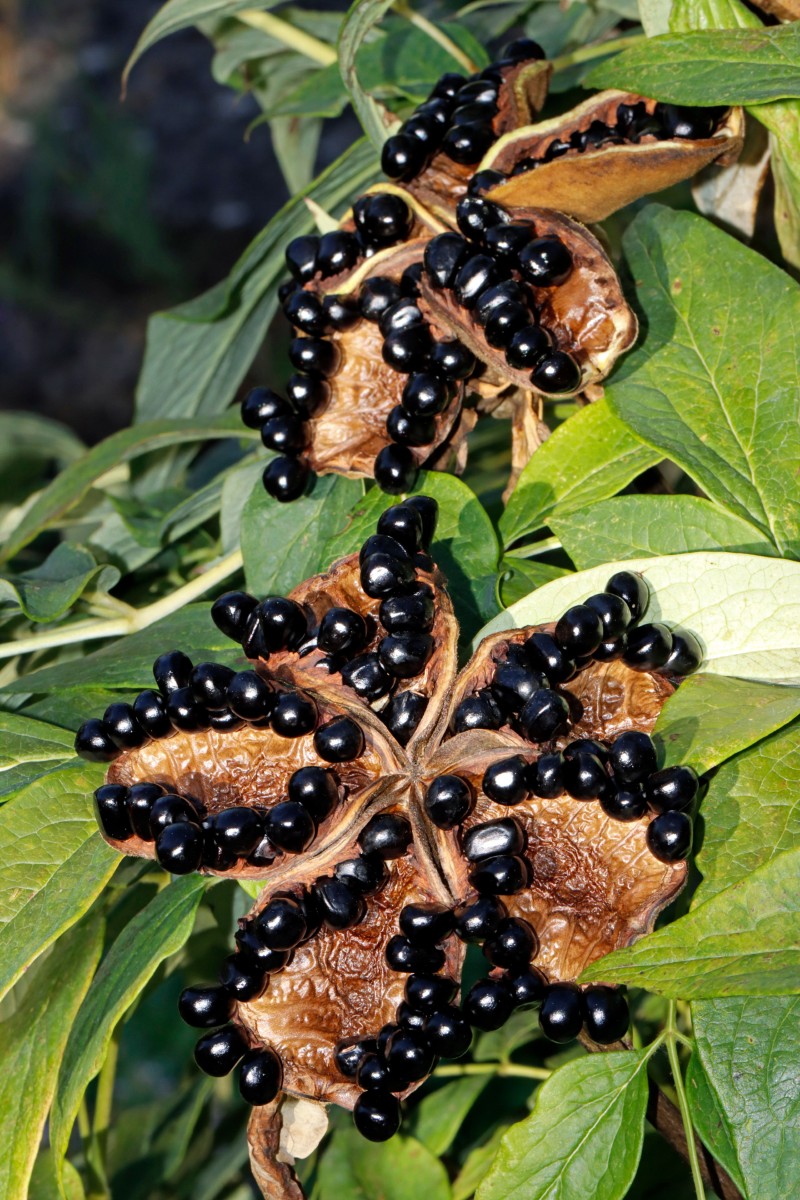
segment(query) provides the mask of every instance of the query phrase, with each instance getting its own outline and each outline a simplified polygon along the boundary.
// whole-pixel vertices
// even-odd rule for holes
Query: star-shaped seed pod
[[[241,416],[276,454],[264,472],[264,487],[280,502],[301,496],[313,472],[373,477],[385,492],[399,494],[412,488],[418,467],[463,470],[467,436],[481,414],[512,418],[512,483],[546,433],[544,402],[583,393],[588,399],[637,337],[637,323],[600,241],[578,221],[598,221],[633,200],[681,181],[712,161],[733,162],[742,146],[743,120],[741,109],[677,108],[624,92],[603,92],[562,116],[536,125],[552,71],[537,43],[524,38],[510,45],[499,60],[476,76],[443,75],[428,98],[383,145],[382,166],[391,181],[360,196],[334,231],[294,238],[285,254],[292,277],[279,291],[285,315],[298,333],[288,352],[295,370],[284,396],[261,386],[244,398]]]
[[[362,548],[283,598],[227,593],[215,602],[211,615],[251,661],[238,672],[173,651],[155,660],[156,689],[84,723],[75,739],[78,754],[109,763],[107,781],[96,793],[97,816],[105,839],[120,852],[158,859],[167,870],[264,881],[215,984],[187,988],[180,1000],[181,1016],[203,1032],[195,1052],[199,1067],[216,1076],[237,1068],[241,1093],[256,1109],[251,1130],[255,1172],[264,1187],[294,1188],[271,1150],[289,1110],[276,1102],[334,1103],[353,1109],[358,1130],[380,1141],[400,1127],[400,1101],[433,1071],[438,1057],[458,1057],[469,1049],[473,1029],[498,1029],[516,1008],[539,1004],[541,1029],[556,1042],[582,1035],[604,1045],[619,1040],[628,1028],[628,1009],[621,993],[598,985],[582,990],[574,981],[590,962],[646,933],[685,883],[698,778],[687,766],[659,770],[650,731],[664,702],[702,655],[691,633],[643,621],[649,594],[643,578],[624,571],[553,623],[487,636],[461,672],[457,666],[457,624],[442,577],[428,553],[436,522],[435,501],[415,496],[386,510]],[[458,1003],[462,962],[468,943],[482,945],[487,972]]]

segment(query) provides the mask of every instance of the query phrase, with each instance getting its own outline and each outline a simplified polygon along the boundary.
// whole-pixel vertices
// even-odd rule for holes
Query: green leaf
[[[30,1184],[27,1200],[52,1200],[60,1194],[64,1200],[85,1200],[85,1194],[79,1173],[67,1159],[62,1164],[62,1175],[60,1191],[56,1170],[56,1165],[52,1151],[48,1148],[41,1151],[36,1161]]]
[[[0,1054],[0,1134],[4,1148],[0,1163],[0,1192],[5,1200],[27,1200],[29,1182],[55,1089],[58,1068],[73,1020],[89,986],[102,949],[103,921],[95,916],[68,932],[53,949],[33,966],[24,982],[26,996],[22,1006],[2,1024],[2,1050]]]
[[[607,395],[612,408],[643,439],[682,467],[714,501],[758,527],[785,554],[800,555],[800,356],[795,338],[800,316],[800,288],[780,270],[698,216],[650,204],[629,226],[623,242],[648,324],[648,339],[629,357]]]
[[[335,475],[329,475],[317,479],[310,495],[304,496],[289,505],[281,505],[266,493],[260,481],[256,483],[242,512],[241,529],[241,545],[248,589],[258,595],[274,592],[284,594],[303,581],[330,566],[324,552],[328,542],[341,533],[351,508],[358,503],[364,492],[363,482]]]
[[[703,877],[694,899],[694,904],[702,904],[734,882],[745,879],[756,869],[782,853],[800,847],[800,723],[795,723],[726,763],[714,776],[702,804],[703,838],[697,857],[697,866]]]
[[[145,52],[159,41],[172,34],[210,20],[232,16],[238,11],[248,8],[266,9],[273,5],[262,0],[212,0],[169,0],[157,12],[142,32],[127,62],[123,75],[124,85],[134,65]]]
[[[499,522],[500,533],[507,546],[549,524],[551,517],[567,515],[613,495],[646,469],[659,461],[663,456],[644,444],[609,408],[604,398],[579,411],[562,424],[534,453],[523,470]]]
[[[490,1074],[462,1078],[446,1084],[425,1097],[414,1111],[413,1131],[415,1136],[434,1156],[441,1157],[449,1150],[470,1110],[490,1081]]]
[[[600,980],[611,984],[626,983],[675,998],[693,999],[735,995],[791,994],[800,990],[800,913],[793,899],[800,866],[800,848],[782,853],[670,925],[642,938],[634,946],[615,951],[587,967],[580,981]]]
[[[53,621],[67,611],[93,582],[98,590],[107,591],[119,581],[120,573],[115,567],[98,563],[90,552],[79,545],[63,542],[58,545],[40,565],[22,574],[0,579],[0,600],[18,606],[29,620],[40,622]]]
[[[56,769],[74,758],[74,736],[70,732],[44,722],[8,712],[0,712],[0,797],[6,796]]]
[[[800,564],[778,559],[735,554],[703,552],[611,563],[550,582],[497,616],[477,636],[473,645],[489,633],[557,619],[567,608],[604,589],[607,580],[616,570],[631,569],[643,573],[652,593],[647,611],[647,621],[665,620],[669,625],[683,625],[698,635],[705,649],[703,672],[800,684]]]
[[[588,1056],[565,1064],[539,1089],[534,1110],[529,1118],[511,1127],[502,1140],[498,1155],[477,1193],[477,1200],[560,1200],[564,1197],[592,1196],[594,1200],[621,1200],[633,1180],[641,1152],[647,1096],[646,1052],[632,1051]]]
[[[4,865],[0,885],[0,998],[5,995],[25,970],[52,942],[78,921],[90,907],[119,864],[119,857],[101,839],[92,810],[92,793],[102,780],[102,770],[81,766],[60,769],[27,786],[0,809],[0,861]]]
[[[739,997],[693,1004],[692,1013],[697,1052],[724,1119],[737,1156],[739,1168],[748,1200],[774,1200],[795,1194],[800,1153],[800,1096],[796,1085],[800,1060],[800,999],[780,996],[756,1000]]]
[[[759,17],[736,0],[673,0],[669,15],[669,30],[674,33],[683,33],[703,29],[762,29],[763,25]]]
[[[790,24],[769,28],[753,29],[703,30],[681,34],[666,34],[631,47],[595,68],[585,79],[585,86],[628,90],[680,105],[749,105],[800,96],[800,27]]]
[[[385,110],[375,102],[364,89],[358,77],[357,58],[361,44],[392,6],[394,0],[356,0],[348,11],[340,31],[338,46],[339,64],[342,78],[360,123],[369,140],[376,149],[380,150],[389,132],[384,116]]]
[[[687,678],[667,701],[658,717],[653,734],[660,748],[663,765],[690,764],[701,774],[792,721],[800,712],[800,688],[783,686],[701,673]]]
[[[104,958],[73,1027],[62,1060],[51,1120],[51,1142],[57,1154],[63,1158],[85,1089],[102,1067],[113,1032],[118,1022],[149,981],[162,961],[182,947],[192,932],[196,911],[206,884],[200,876],[174,879],[123,929]]]
[[[500,597],[503,606],[508,607],[527,596],[530,592],[543,585],[570,573],[566,568],[557,567],[534,559],[527,559],[511,554],[506,554],[501,561]]]
[[[686,495],[629,495],[604,501],[565,517],[557,517],[550,521],[551,527],[579,571],[612,560],[717,549],[770,556],[778,554],[771,541],[751,524],[703,499]]]
[[[319,1162],[318,1189],[319,1200],[396,1200],[450,1200],[450,1187],[444,1167],[421,1143],[412,1138],[397,1136],[385,1143],[377,1144],[366,1141],[352,1128],[336,1130]]]
[[[459,1173],[452,1184],[453,1200],[469,1200],[487,1173],[495,1157],[508,1126],[500,1125],[486,1141],[469,1152]]]
[[[149,1200],[165,1182],[171,1180],[186,1157],[192,1137],[203,1109],[213,1091],[214,1080],[202,1077],[192,1079],[165,1097],[147,1105],[130,1106],[116,1116],[110,1133],[107,1154],[107,1168],[111,1181],[111,1192],[132,1200]]]
[[[692,1053],[687,1070],[685,1083],[692,1123],[704,1144],[730,1176],[740,1191],[745,1192],[735,1151],[724,1115],[697,1053]],[[694,1006],[694,1011],[708,1004],[739,1004],[735,1001],[699,1002]],[[773,1004],[776,1000],[770,999],[757,1003]]]
[[[670,25],[670,19],[671,0],[638,0],[638,6],[639,18],[646,34],[651,37],[668,32]]]

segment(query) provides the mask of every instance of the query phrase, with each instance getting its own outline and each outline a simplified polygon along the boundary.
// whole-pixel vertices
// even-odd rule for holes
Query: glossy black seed
[[[258,387],[249,392],[242,401],[241,412],[243,423],[250,428],[260,429],[266,421],[276,416],[291,414],[291,407],[284,398],[270,388]]]
[[[160,785],[143,783],[133,785],[129,788],[126,802],[132,825],[136,835],[146,841],[154,840],[150,825],[150,816],[153,804],[164,794],[164,790]]]
[[[470,862],[474,863],[501,855],[514,855],[522,851],[525,843],[525,836],[522,828],[516,820],[508,818],[489,821],[472,827],[463,837],[462,848],[464,855]]]
[[[391,193],[379,193],[365,197],[366,202],[363,209],[363,213],[359,226],[369,242],[376,245],[387,246],[405,238],[409,233],[413,219],[409,206],[401,197]]]
[[[637,819],[644,815],[647,810],[647,803],[642,792],[632,785],[624,785],[618,788],[612,786],[605,789],[600,797],[600,803],[603,810],[608,816],[616,820],[628,821]]]
[[[472,376],[476,366],[476,359],[472,352],[464,345],[457,341],[444,341],[435,344],[429,356],[429,370],[439,374],[450,380],[462,380]]]
[[[392,1137],[400,1128],[400,1107],[397,1098],[387,1091],[370,1088],[358,1097],[353,1110],[353,1117],[356,1128],[361,1135],[373,1142],[383,1142]]]
[[[465,84],[459,89],[455,99],[458,106],[471,103],[493,104],[497,101],[498,88],[497,84],[489,80],[479,78]]]
[[[556,350],[549,353],[536,364],[531,375],[532,383],[541,391],[548,394],[566,393],[575,391],[579,387],[581,379],[580,370],[572,357],[561,351]]]
[[[291,955],[291,950],[277,950],[267,945],[259,931],[257,923],[249,923],[235,932],[236,945],[241,955],[250,960],[265,974],[276,973],[283,969],[287,964]]]
[[[211,728],[224,732],[233,732],[244,727],[244,721],[231,711],[226,709],[208,713],[209,724]]]
[[[220,847],[214,838],[212,821],[209,817],[203,820],[201,828],[203,841],[202,850],[202,866],[217,872],[228,872],[236,863],[236,856],[231,854]]]
[[[271,865],[278,853],[277,848],[273,846],[269,839],[265,835],[251,853],[248,857],[248,861],[251,865],[260,867]]]
[[[586,738],[579,738],[569,743],[563,751],[565,760],[573,759],[580,755],[587,753],[596,757],[604,765],[609,759],[609,751],[604,744],[596,739]]]
[[[237,953],[229,956],[224,960],[219,975],[220,984],[228,994],[240,1002],[248,1002],[262,995],[268,982],[265,973],[250,959]]]
[[[369,320],[378,322],[383,313],[395,305],[401,298],[400,288],[391,280],[384,277],[373,277],[366,280],[359,295],[359,303],[362,315]]]
[[[288,415],[269,419],[261,429],[261,436],[262,442],[266,448],[281,453],[292,455],[299,453],[306,445],[308,438],[307,430],[300,418],[294,415]]]
[[[656,858],[665,862],[672,862],[686,859],[691,851],[693,838],[692,821],[687,812],[675,811],[666,811],[653,818],[647,829],[647,842],[649,848]]]
[[[534,285],[540,287],[548,287],[561,284],[568,278],[572,269],[572,256],[562,241],[556,237],[547,236],[534,239],[521,251],[518,262],[523,274]]]
[[[317,643],[320,649],[329,654],[350,655],[361,649],[367,640],[367,627],[364,618],[353,610],[342,607],[332,607],[322,617],[317,634]]]
[[[417,631],[425,631],[431,628],[434,618],[434,606],[433,593],[427,585],[423,585],[408,595],[391,597],[383,601],[379,610],[379,618],[382,625],[390,634],[402,634]]]
[[[162,693],[166,695],[179,689],[187,688],[193,667],[192,661],[180,651],[172,651],[161,655],[155,661],[153,665],[153,674],[157,685]]]
[[[420,370],[425,367],[432,344],[430,331],[427,325],[414,325],[387,335],[382,346],[382,356],[385,362],[396,371],[407,374]]]
[[[389,1069],[383,1054],[372,1053],[363,1058],[357,1069],[356,1078],[358,1086],[365,1089],[376,1088],[389,1089],[392,1082]]]
[[[565,787],[569,795],[576,799],[583,800],[594,799],[601,795],[607,784],[608,780],[602,763],[595,755],[587,753],[579,753],[565,760],[563,775]]]
[[[669,137],[687,139],[702,139],[711,137],[721,116],[727,111],[724,107],[697,107],[679,106],[659,103],[656,107],[654,115],[662,124]]]
[[[199,823],[199,815],[197,809],[190,801],[179,795],[170,792],[159,797],[154,801],[150,810],[150,829],[154,839],[167,826],[177,822]]]
[[[161,693],[148,689],[139,694],[133,704],[133,711],[138,724],[150,738],[159,738],[165,736],[172,731],[172,726],[168,716],[164,699]]]
[[[427,1019],[426,1014],[419,1010],[414,1008],[406,1001],[402,1001],[396,1011],[396,1018],[397,1022],[402,1028],[412,1030],[423,1033]]]
[[[504,47],[500,61],[504,64],[516,64],[521,62],[542,60],[546,59],[546,53],[540,44],[532,39],[523,37],[513,40]]]
[[[596,1043],[605,1045],[620,1040],[628,1030],[630,1018],[627,1002],[619,989],[601,985],[596,985],[586,989],[582,996],[583,1014],[586,1032]]]
[[[534,669],[545,674],[552,685],[561,683],[571,678],[575,672],[575,663],[567,657],[550,634],[544,633],[534,633],[525,643],[525,651],[530,662]]]
[[[302,736],[311,732],[316,727],[317,713],[314,703],[309,699],[294,693],[285,692],[278,695],[272,712],[271,723],[275,732],[284,737],[291,738]]]
[[[396,495],[409,490],[413,486],[417,476],[418,469],[410,450],[403,446],[392,444],[383,448],[376,457],[374,467],[374,478],[379,487],[388,494]]]
[[[314,838],[316,831],[313,819],[305,807],[295,801],[283,801],[274,806],[268,813],[265,819],[265,831],[271,842],[280,849],[288,853],[301,853],[310,845]]]
[[[267,464],[262,476],[263,485],[268,494],[281,503],[292,501],[301,495],[309,478],[309,468],[298,459],[289,457],[280,456],[273,459]]]
[[[685,629],[672,630],[672,651],[662,669],[664,673],[680,676],[686,676],[697,670],[701,664],[703,657],[702,647],[697,639]]]
[[[508,914],[503,902],[496,897],[487,895],[468,905],[457,910],[455,932],[462,941],[473,943],[481,942],[494,933]]]
[[[392,440],[403,445],[416,446],[431,445],[436,435],[436,425],[432,418],[428,417],[412,416],[402,405],[397,405],[390,412],[387,418],[386,425],[387,433]]]
[[[235,676],[235,671],[221,664],[213,663],[203,663],[198,665],[193,669],[190,679],[190,684],[195,700],[210,710],[214,711],[226,709],[228,703],[227,696],[229,686]]]
[[[688,809],[696,798],[699,786],[699,782],[696,772],[689,766],[674,766],[657,771],[644,781],[643,792],[648,804],[657,812]]]
[[[176,689],[167,695],[166,700],[167,713],[173,726],[177,729],[189,732],[193,732],[208,728],[209,724],[208,716],[202,705],[198,704],[190,687]]]
[[[527,798],[527,764],[520,756],[516,755],[491,764],[485,771],[482,782],[483,791],[492,800],[504,805],[515,805]]]
[[[355,264],[359,257],[359,244],[357,238],[351,233],[344,230],[335,230],[324,233],[320,239],[317,261],[317,268],[321,273],[323,277],[333,276],[347,270]]]
[[[496,857],[482,859],[469,874],[469,881],[478,892],[489,895],[513,895],[528,885],[530,874],[527,862],[519,856],[509,855],[500,855]]]
[[[473,985],[464,1000],[462,1005],[464,1017],[472,1025],[483,1031],[490,1031],[500,1028],[510,1016],[514,1006],[512,994],[505,980],[486,978],[478,981]]]
[[[274,694],[264,680],[255,671],[243,671],[234,675],[228,686],[226,694],[226,703],[233,712],[244,720],[256,722],[265,720],[271,712],[275,702]]]
[[[400,280],[400,287],[402,295],[412,298],[417,298],[420,294],[420,287],[423,270],[423,265],[421,261],[412,264],[404,270]]]
[[[472,1031],[468,1022],[456,1008],[449,1006],[430,1014],[425,1021],[424,1034],[432,1050],[436,1055],[446,1058],[459,1058],[469,1050],[472,1039]]]
[[[367,595],[373,598],[382,599],[394,596],[408,589],[415,579],[414,566],[410,559],[403,559],[383,553],[372,553],[362,562],[360,578],[362,586]]]
[[[456,218],[460,230],[468,239],[482,241],[487,232],[493,227],[507,224],[509,217],[505,210],[500,206],[480,197],[465,196],[459,202],[456,209]]]
[[[313,336],[319,336],[325,333],[327,323],[321,301],[312,293],[299,290],[289,296],[283,307],[284,313],[292,325]]]
[[[156,844],[156,857],[163,868],[176,875],[188,874],[198,869],[202,861],[203,845],[203,833],[197,825],[183,822],[177,822],[167,826],[160,832]]]
[[[631,730],[620,734],[611,745],[609,752],[609,758],[615,778],[620,782],[626,784],[638,783],[656,770],[657,760],[655,747],[649,735],[639,731]]]
[[[493,966],[516,972],[522,970],[528,966],[537,949],[536,939],[532,929],[526,922],[517,918],[510,918],[501,922],[496,931],[485,940],[483,947],[483,954]]]
[[[583,1026],[583,1012],[581,991],[575,984],[569,983],[552,984],[546,988],[539,1015],[539,1022],[543,1033],[551,1040],[558,1043],[566,1043],[577,1037]]]
[[[468,259],[459,269],[456,275],[454,286],[455,297],[459,304],[467,308],[473,307],[484,290],[494,285],[498,280],[498,272],[494,259],[484,254],[477,254]]]
[[[632,619],[629,607],[621,597],[605,592],[589,597],[584,604],[597,613],[601,620],[603,629],[602,638],[604,642],[618,638],[628,627]]]
[[[361,318],[361,311],[355,298],[334,294],[323,297],[322,307],[324,327],[342,331],[348,330],[357,324]],[[302,416],[313,415],[307,410],[301,409]],[[313,412],[319,411],[323,404],[319,403],[314,407]]]
[[[468,183],[468,194],[473,195],[478,195],[493,188],[504,181],[506,177],[501,172],[490,169],[484,169],[473,174]]]
[[[381,313],[378,324],[381,331],[385,337],[394,332],[404,331],[424,324],[423,314],[413,299],[403,297],[391,305]]]
[[[402,406],[413,417],[432,417],[444,411],[450,400],[450,392],[444,379],[438,375],[423,372],[412,374],[405,386],[402,396]]]
[[[519,718],[521,728],[529,741],[538,742],[549,740],[565,729],[569,719],[569,708],[565,699],[554,691],[544,688],[535,692],[522,708]]]
[[[534,795],[544,798],[550,799],[563,795],[565,790],[564,777],[564,771],[565,761],[563,755],[559,753],[542,754],[537,761],[530,766],[528,774],[528,786]]]
[[[415,136],[405,133],[399,133],[388,138],[384,144],[381,156],[381,169],[390,179],[409,180],[419,173],[425,162],[427,153],[424,145]]]
[[[257,606],[256,598],[246,593],[235,591],[225,593],[214,602],[211,609],[211,617],[215,624],[225,635],[234,641],[241,643],[249,619]],[[185,686],[191,675],[191,665],[189,674],[179,686]]]
[[[504,662],[497,667],[491,685],[491,691],[501,708],[508,713],[517,713],[535,691],[545,686],[546,681],[542,675],[527,668],[510,662]]]
[[[415,944],[424,945],[432,945],[442,941],[453,931],[455,919],[452,910],[438,905],[417,903],[405,906],[400,912],[399,921],[401,932]],[[410,1002],[416,1003],[407,988],[406,995]]]
[[[378,646],[378,655],[381,663],[387,672],[394,677],[404,679],[412,678],[420,674],[425,667],[433,652],[434,645],[432,637],[426,633],[403,633],[395,635],[391,634],[382,639]]]
[[[530,324],[523,328],[515,331],[506,349],[506,358],[510,366],[519,370],[525,370],[535,367],[551,349],[551,337],[541,326]]]
[[[628,571],[621,571],[613,575],[606,584],[605,591],[618,596],[626,602],[630,610],[633,621],[637,621],[646,611],[649,600],[649,590],[647,584],[641,575]]]
[[[97,789],[94,794],[96,815],[103,831],[108,837],[115,840],[124,841],[133,836],[133,828],[127,805],[127,789],[119,785],[108,784]]]
[[[432,154],[437,148],[443,135],[443,128],[435,113],[421,113],[417,112],[406,122],[401,127],[400,132],[417,138],[425,148],[427,154]]]
[[[419,946],[403,935],[398,934],[389,939],[385,951],[386,960],[391,969],[399,972],[423,974],[436,974],[445,964],[445,953],[437,946]]]
[[[424,269],[434,286],[441,288],[449,288],[453,286],[460,266],[465,262],[470,252],[469,244],[464,237],[457,233],[446,232],[433,237],[426,245],[423,258]]]
[[[146,733],[137,720],[134,710],[130,705],[120,702],[115,702],[107,707],[102,718],[102,725],[111,740],[120,751],[139,746],[146,740]]]
[[[228,1026],[215,1032],[204,1036],[197,1042],[194,1053],[195,1063],[205,1073],[214,1077],[222,1077],[230,1073],[243,1057],[247,1050],[247,1044],[243,1036],[235,1026]]]
[[[486,122],[490,122],[496,114],[497,107],[495,102],[485,103],[458,104],[451,114],[451,124],[453,128],[460,126],[472,126]]]
[[[490,122],[473,122],[455,126],[448,130],[444,138],[442,148],[445,154],[455,162],[465,165],[470,165],[480,160],[492,144],[494,135]]]
[[[428,787],[424,801],[427,814],[437,827],[443,829],[452,829],[459,825],[471,811],[474,801],[472,789],[468,781],[458,776],[446,774],[434,779]]]
[[[319,237],[312,235],[304,235],[296,238],[289,242],[285,252],[286,263],[293,277],[302,284],[310,282],[317,270],[317,259],[320,241]]]
[[[332,763],[350,762],[364,752],[364,732],[351,717],[338,717],[326,725],[322,725],[314,735],[314,748],[319,756]]]
[[[372,534],[364,542],[359,552],[359,563],[363,566],[365,560],[375,554],[384,554],[407,563],[411,562],[412,557],[400,543],[393,537],[383,534]]]
[[[333,375],[338,368],[340,357],[339,351],[334,342],[319,338],[304,337],[292,339],[290,343],[288,353],[289,359],[293,367],[299,372],[309,372],[327,377]]]
[[[285,649],[296,649],[307,635],[307,617],[302,607],[294,601],[282,596],[270,596],[263,600],[258,608],[258,616],[262,631],[265,645],[270,653]]]
[[[381,514],[377,526],[378,534],[391,537],[402,545],[407,552],[412,555],[422,548],[423,526],[421,517],[414,507],[406,503],[392,505]]]
[[[381,714],[381,718],[389,731],[398,743],[402,746],[406,746],[416,730],[427,707],[427,698],[412,691],[405,691],[395,694]]]
[[[216,814],[213,819],[213,826],[215,839],[221,847],[238,856],[246,857],[255,849],[264,835],[264,827],[262,819],[252,808],[236,806]]]
[[[627,634],[627,646],[622,660],[631,668],[642,671],[657,670],[665,665],[672,650],[672,634],[666,626],[660,623],[649,623],[632,628]]]
[[[479,296],[474,309],[474,314],[479,323],[485,324],[496,310],[510,303],[524,305],[528,302],[528,297],[524,288],[514,280],[508,279],[485,289]]]
[[[307,418],[317,415],[329,403],[331,392],[330,384],[320,376],[303,374],[298,373],[291,376],[287,385],[287,392],[299,416],[303,418]]]
[[[361,894],[344,879],[330,876],[317,878],[313,886],[315,898],[319,906],[323,922],[331,928],[340,930],[353,927],[363,919],[366,911],[366,904]]]
[[[392,1086],[395,1091],[403,1090],[412,1083],[426,1077],[434,1067],[435,1055],[423,1035],[414,1030],[401,1028],[389,1039],[386,1050],[386,1059],[392,1080]]]
[[[265,946],[272,950],[284,952],[293,949],[302,942],[307,933],[307,923],[301,906],[295,898],[287,896],[278,896],[270,900],[257,916],[256,925],[258,936]]]
[[[375,1054],[376,1044],[374,1040],[352,1038],[344,1040],[337,1044],[334,1053],[334,1061],[340,1073],[349,1078],[354,1078],[361,1064],[369,1054]]]
[[[624,633],[617,638],[602,642],[594,653],[593,658],[600,662],[611,661],[622,657],[627,647],[627,637]]]
[[[194,1028],[206,1029],[222,1026],[230,1019],[233,1009],[233,1000],[222,987],[210,986],[208,987],[189,987],[183,990],[178,1001],[179,1015],[186,1024]]]
[[[543,998],[546,985],[546,981],[543,975],[536,968],[531,967],[513,975],[507,980],[511,992],[515,1007],[524,1007],[539,1004]]]
[[[393,859],[403,857],[406,853],[412,837],[410,824],[403,815],[390,813],[381,813],[372,818],[362,831],[357,840],[364,854],[377,853],[384,859]]]
[[[422,526],[422,532],[420,545],[423,550],[428,550],[435,534],[438,518],[439,507],[437,502],[434,498],[423,495],[414,495],[407,498],[404,502],[404,506],[412,509],[419,515]]]
[[[467,82],[465,76],[456,72],[451,72],[442,75],[435,86],[431,93],[432,96],[450,98],[454,97],[463,85]]]
[[[316,823],[322,822],[334,808],[338,800],[338,786],[335,778],[329,770],[314,765],[297,769],[288,781],[288,792],[289,800],[303,805],[309,812]]]
[[[566,154],[570,149],[570,143],[559,138],[555,138],[550,142],[541,158],[541,162],[550,162]],[[533,162],[532,166],[538,165]]]
[[[388,872],[384,861],[379,854],[374,852],[370,854],[362,854],[338,863],[334,869],[334,874],[337,879],[344,883],[353,891],[360,895],[369,895],[381,888],[388,878]]]
[[[374,701],[385,695],[391,690],[394,680],[384,667],[375,653],[368,653],[357,656],[344,665],[341,672],[342,682],[353,689],[361,697],[369,702]]]
[[[485,325],[485,336],[489,345],[497,349],[508,349],[515,335],[524,329],[528,328],[530,317],[528,310],[521,305],[509,303],[500,306],[491,313]]]
[[[263,1106],[274,1100],[280,1090],[282,1082],[282,1066],[279,1057],[273,1050],[267,1048],[248,1052],[242,1060],[239,1076],[239,1090],[242,1097],[246,1102],[254,1106]]]

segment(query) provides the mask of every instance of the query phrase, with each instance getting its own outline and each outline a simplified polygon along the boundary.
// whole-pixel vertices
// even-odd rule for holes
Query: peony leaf
[[[74,758],[74,737],[72,733],[56,726],[21,715],[8,712],[0,712],[0,797],[7,796],[63,765]]]
[[[692,1053],[687,1070],[685,1083],[692,1123],[705,1145],[731,1177],[740,1191],[745,1192],[739,1169],[735,1148],[732,1142],[728,1124],[697,1053]],[[738,1004],[737,1000],[697,1002],[694,1012],[708,1004]],[[756,1002],[767,1005],[774,1003],[774,999]]]
[[[335,1132],[320,1161],[316,1194],[320,1200],[363,1200],[379,1196],[384,1200],[450,1200],[451,1193],[445,1167],[416,1139],[398,1136],[382,1144],[369,1143],[352,1128],[340,1128]]]

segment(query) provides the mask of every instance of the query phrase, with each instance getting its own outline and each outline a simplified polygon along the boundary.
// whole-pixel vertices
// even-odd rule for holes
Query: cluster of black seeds
[[[442,75],[428,98],[384,145],[381,162],[384,173],[392,179],[410,181],[423,171],[433,156],[440,151],[457,164],[472,165],[479,161],[495,141],[493,123],[498,111],[498,97],[504,71],[525,62],[545,59],[544,50],[531,39],[518,39],[507,46],[498,60],[478,74],[468,77],[455,73]]]
[[[462,198],[456,209],[460,233],[448,232],[433,237],[424,250],[424,265],[427,277],[434,288],[450,290],[459,305],[472,311],[490,346],[503,352],[511,369],[529,371],[532,384],[546,394],[574,391],[580,384],[580,370],[571,355],[555,349],[551,333],[539,323],[537,309],[530,288],[554,288],[567,281],[573,269],[572,255],[562,241],[555,236],[538,236],[531,221],[512,221],[507,211],[497,204],[475,195]]]
[[[527,157],[514,164],[511,175],[522,174],[570,153],[577,153],[608,146],[640,143],[648,137],[658,141],[677,139],[699,140],[711,137],[728,110],[724,107],[683,107],[661,103],[657,104],[652,114],[648,114],[646,103],[640,100],[633,104],[620,103],[616,110],[614,124],[594,119],[586,129],[573,131],[567,139],[555,137],[533,157]],[[493,186],[505,177],[499,173],[489,183]]]

